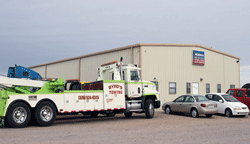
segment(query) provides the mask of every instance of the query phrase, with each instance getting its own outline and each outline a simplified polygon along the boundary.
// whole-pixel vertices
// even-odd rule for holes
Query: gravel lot
[[[29,126],[29,127],[20,129],[6,128],[1,128],[0,131],[1,144],[6,143],[20,143],[18,144],[27,143],[105,143],[204,143],[250,143],[250,116],[229,118],[219,115],[215,115],[211,118],[207,118],[203,116],[194,119],[187,115],[178,114],[172,115],[166,115],[162,110],[157,110],[153,119],[146,119],[144,114],[134,114],[131,119],[126,119],[123,114],[118,114],[114,117],[111,118],[101,115],[97,118],[84,117],[83,115],[71,116],[67,116],[67,118],[57,117],[57,119],[52,126],[48,127]]]

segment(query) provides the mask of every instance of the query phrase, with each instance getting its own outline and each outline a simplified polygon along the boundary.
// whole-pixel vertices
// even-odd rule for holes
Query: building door
[[[197,83],[193,83],[193,94],[199,95],[197,94],[199,94],[198,90],[199,88],[199,84]]]

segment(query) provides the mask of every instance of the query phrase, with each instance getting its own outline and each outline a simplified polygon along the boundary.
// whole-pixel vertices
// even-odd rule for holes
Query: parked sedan
[[[214,101],[217,103],[218,107],[218,113],[220,114],[224,114],[228,117],[232,117],[234,115],[240,115],[245,116],[249,114],[249,110],[247,106],[247,105],[244,104],[238,101],[237,99],[230,95],[222,93],[210,93],[212,94],[207,94],[205,95],[209,100]]]
[[[207,116],[205,117],[210,117],[214,114],[218,112],[217,104],[215,102],[209,101],[206,97],[198,95],[182,95],[171,102],[167,102],[163,104],[162,109],[166,112],[164,113],[169,114],[173,112],[177,112],[191,114],[191,116],[195,118],[199,116],[200,114],[204,114]]]

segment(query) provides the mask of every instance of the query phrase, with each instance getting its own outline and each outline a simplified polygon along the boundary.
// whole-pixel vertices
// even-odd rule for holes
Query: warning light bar
[[[100,66],[104,66],[112,64],[117,63],[117,61],[113,61],[111,62],[105,63]]]

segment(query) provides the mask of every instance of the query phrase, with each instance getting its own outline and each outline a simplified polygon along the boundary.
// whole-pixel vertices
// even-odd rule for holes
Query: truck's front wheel
[[[29,107],[25,104],[21,102],[17,102],[19,103],[16,103],[12,105],[10,110],[8,112],[7,117],[7,121],[9,125],[15,128],[22,128],[26,126],[28,125],[26,124],[28,124],[30,120],[31,114]]]
[[[56,109],[54,105],[50,102],[42,102],[36,109],[35,113],[35,117],[39,125],[43,126],[47,126],[51,125],[54,121],[56,116]]]
[[[148,99],[145,104],[145,113],[147,118],[153,118],[154,114],[154,104],[152,100],[150,99]]]

